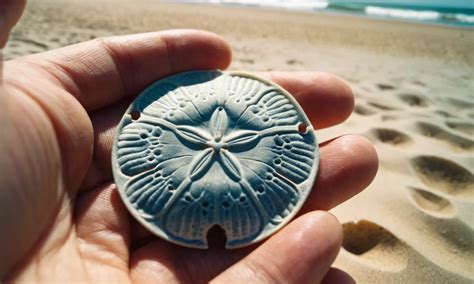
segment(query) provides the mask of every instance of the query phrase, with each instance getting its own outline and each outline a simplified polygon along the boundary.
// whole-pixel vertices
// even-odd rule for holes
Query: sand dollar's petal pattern
[[[215,210],[212,192],[208,191],[201,187],[195,184],[189,184],[187,188],[182,191],[182,195],[174,201],[174,205],[166,213],[162,219],[155,220],[156,227],[162,228],[164,233],[176,242],[181,243],[185,243],[192,247],[203,248],[207,248],[206,239],[207,232],[215,221]]]
[[[162,219],[156,221],[159,227],[164,228],[167,235],[180,242],[186,242],[194,247],[205,248],[208,246],[206,238],[207,232],[213,225],[218,225],[227,232],[227,247],[238,247],[249,242],[258,236],[263,228],[263,223],[262,216],[257,205],[252,201],[252,197],[243,189],[241,184],[232,180],[225,175],[218,164],[214,164],[209,170],[210,176],[219,176],[219,179],[213,179],[208,176],[189,184],[189,186],[186,190],[182,191],[182,195],[175,200],[175,205],[168,210]],[[215,191],[208,190],[210,188],[219,188]]]
[[[253,197],[253,193],[247,191],[241,183],[233,183],[221,195],[217,204],[220,206],[218,218],[218,222],[222,228],[226,231],[227,239],[226,247],[231,248],[240,247],[252,242],[258,238],[265,226],[265,218],[260,204],[256,203]]]
[[[181,138],[185,140],[190,144],[194,144],[201,147],[207,144],[207,143],[211,138],[212,140],[212,136],[209,135],[204,131],[195,127],[185,126],[178,126],[174,128],[175,133]]]
[[[159,137],[163,134],[163,129],[144,123],[138,123],[135,124],[130,121],[122,130],[117,143],[119,148],[117,152],[117,161],[120,168],[123,173],[129,176],[133,176],[150,169],[155,168],[158,164],[158,157],[161,153],[160,148],[161,146]]]
[[[250,78],[229,77],[223,80],[228,80],[228,84],[222,84],[229,89],[222,90],[229,94],[229,98],[225,103],[232,111],[230,115],[234,118],[235,122],[234,128],[247,129],[263,129],[274,126],[281,125],[292,125],[297,123],[300,118],[298,114],[299,110],[295,106],[288,96],[282,94],[281,89],[272,85],[262,85]]]
[[[296,184],[302,183],[308,179],[311,174],[312,168],[311,162],[316,158],[315,151],[316,149],[314,144],[307,142],[314,140],[314,135],[310,132],[304,134],[294,133],[279,134],[271,137],[262,138],[259,144],[255,147],[247,151],[236,153],[237,158],[245,164],[252,163],[247,167],[257,172],[261,176],[266,176],[269,169],[287,178]]]
[[[135,110],[139,111],[147,115],[165,119],[177,125],[187,124],[188,125],[197,125],[202,123],[203,119],[207,118],[212,114],[208,113],[213,110],[216,103],[215,98],[211,95],[209,91],[202,91],[208,89],[208,87],[201,88],[200,85],[208,86],[208,83],[220,75],[221,73],[217,72],[203,72],[195,76],[186,78],[186,86],[179,81],[165,81],[161,84],[151,85],[147,91],[147,96],[133,103]]]
[[[173,131],[159,126],[140,121],[133,122],[132,120],[128,120],[128,124],[122,129],[121,133],[117,138],[117,161],[122,173],[132,178],[124,184],[124,193],[129,199],[130,203],[137,208],[141,208],[140,212],[145,216],[157,214],[163,208],[179,186],[188,176],[188,168],[193,158],[196,154],[195,150],[186,147],[181,144]]]
[[[210,120],[209,125],[210,130],[213,137],[216,141],[220,141],[227,130],[228,126],[228,118],[225,109],[222,107],[218,107],[213,113]]]
[[[161,169],[147,171],[130,179],[125,185],[125,193],[131,204],[138,209],[140,216],[147,219],[154,219],[167,205],[172,198],[176,193],[179,187],[187,173],[186,165],[187,165],[189,159],[181,158],[177,158],[173,164],[178,167],[174,170],[169,170],[165,171]]]
[[[310,143],[306,143],[305,140],[312,140],[311,133],[302,134],[298,133],[292,133],[263,138],[256,147],[248,151],[236,153],[236,157],[241,161],[245,176],[254,189],[271,222],[276,223],[282,222],[294,209],[302,195],[308,194],[299,190],[299,185],[307,180],[311,173],[311,162],[315,157],[315,149]]]
[[[261,138],[258,131],[244,130],[237,130],[232,133],[228,135],[224,141],[232,151],[242,151],[246,149],[255,145],[259,140]]]
[[[146,227],[159,236],[181,245],[200,248],[207,248],[207,232],[214,226],[219,226],[225,231],[227,238],[226,248],[233,248],[249,245],[265,238],[287,223],[299,210],[308,196],[315,178],[319,161],[317,141],[311,123],[295,100],[287,92],[271,82],[243,73],[222,73],[218,71],[196,71],[174,75],[157,82],[144,91],[132,104],[117,128],[117,135],[113,152],[114,177],[121,196],[130,212]],[[138,119],[130,114],[136,110],[141,114]]]
[[[220,157],[221,159],[221,165],[226,175],[230,178],[235,181],[240,181],[242,178],[242,169],[239,160],[232,154],[228,151],[222,148]]]

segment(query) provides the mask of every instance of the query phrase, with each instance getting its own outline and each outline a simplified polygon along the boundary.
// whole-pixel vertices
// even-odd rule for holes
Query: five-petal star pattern
[[[277,86],[269,82],[239,73],[223,73],[216,71],[198,71],[178,75],[159,81],[143,92],[133,103],[119,125],[113,153],[114,175],[123,200],[132,213],[141,223],[161,237],[182,245],[202,248],[207,247],[206,235],[211,226],[218,225],[226,231],[228,248],[244,246],[264,238],[283,225],[298,211],[309,193],[316,174],[318,163],[317,143],[311,125],[304,113],[291,96]]]

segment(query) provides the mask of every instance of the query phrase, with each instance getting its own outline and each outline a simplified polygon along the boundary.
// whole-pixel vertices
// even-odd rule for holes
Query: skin
[[[338,220],[326,211],[363,190],[374,178],[378,165],[376,151],[365,138],[349,135],[336,138],[321,145],[320,168],[315,186],[302,211],[291,223],[262,243],[236,250],[225,250],[220,245],[204,251],[180,247],[153,236],[131,218],[121,201],[112,179],[111,162],[111,149],[115,128],[128,105],[141,90],[158,79],[179,72],[197,69],[225,69],[231,62],[231,49],[223,39],[212,33],[192,30],[173,30],[169,31],[99,39],[13,60],[4,64],[3,88],[0,98],[2,133],[0,140],[0,246],[0,281],[62,283],[73,281],[100,283],[132,282],[145,283],[202,283],[210,281],[217,283],[318,283],[324,280],[352,281],[348,275],[330,268],[341,246],[342,230]],[[309,72],[273,72],[257,74],[275,81],[295,96],[317,128],[329,127],[345,120],[352,111],[354,100],[351,90],[343,80],[329,74]]]
[[[25,6],[26,0],[0,0],[0,49],[7,43],[9,33],[11,29],[19,19]]]

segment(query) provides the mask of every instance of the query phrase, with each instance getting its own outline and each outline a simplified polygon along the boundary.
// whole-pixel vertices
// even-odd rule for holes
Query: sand
[[[13,32],[5,54],[8,59],[102,36],[176,28],[201,28],[219,33],[233,45],[234,59],[231,69],[250,70],[318,70],[331,72],[345,78],[352,86],[357,99],[353,115],[343,125],[319,131],[318,136],[321,142],[348,133],[362,134],[373,141],[380,158],[380,172],[368,189],[354,198],[332,210],[344,227],[344,245],[334,265],[347,272],[359,283],[466,283],[474,281],[474,128],[474,30],[365,19],[346,16],[334,16],[209,6],[165,4],[145,0],[133,1],[55,1],[30,1],[21,22]]]

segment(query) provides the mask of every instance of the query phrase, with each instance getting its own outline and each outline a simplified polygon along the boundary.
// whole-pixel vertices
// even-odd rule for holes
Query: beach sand
[[[163,4],[145,0],[131,1],[89,0],[61,1],[31,0],[21,22],[12,33],[10,42],[4,52],[8,59],[103,36],[177,28],[200,28],[218,33],[230,42],[234,51],[234,60],[231,69],[255,71],[278,70],[314,70],[331,72],[347,80],[351,85],[356,97],[356,104],[353,115],[344,124],[317,132],[320,142],[348,133],[365,135],[375,144],[380,160],[380,167],[377,177],[367,190],[332,210],[344,227],[344,245],[334,265],[348,273],[359,283],[471,283],[474,279],[474,111],[474,30],[365,19],[353,17],[210,6]]]

